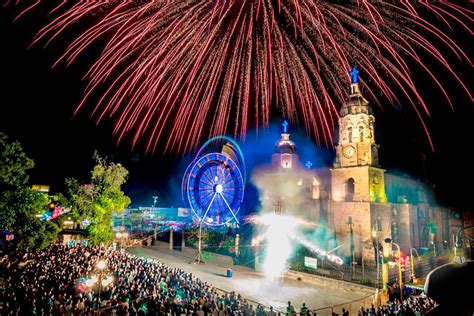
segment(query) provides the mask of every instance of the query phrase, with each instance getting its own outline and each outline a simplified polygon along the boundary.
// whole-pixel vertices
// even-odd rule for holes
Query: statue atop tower
[[[331,171],[332,177],[332,195],[334,200],[382,202],[386,201],[384,186],[384,170],[379,168],[378,153],[378,146],[375,141],[374,128],[375,119],[368,101],[363,96],[360,90],[359,83],[359,72],[354,66],[349,73],[351,81],[349,97],[340,110],[339,127],[339,139],[336,148],[336,158],[334,163],[334,167]]]
[[[354,66],[349,73],[351,80],[349,98],[342,107],[340,111],[339,126],[339,143],[337,148],[335,167],[357,166],[366,165],[378,165],[378,150],[375,142],[374,127],[374,117],[369,102],[365,99],[361,93],[359,85],[359,72]]]
[[[351,77],[351,84],[355,84],[359,82],[359,77],[358,79],[359,72],[355,66],[354,66],[349,73]]]

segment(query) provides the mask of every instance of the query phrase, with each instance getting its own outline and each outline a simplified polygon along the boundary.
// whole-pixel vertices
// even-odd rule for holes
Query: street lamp
[[[414,284],[416,279],[415,274],[415,270],[413,256],[413,249],[416,252],[418,260],[419,260],[419,255],[418,251],[414,248],[410,248],[410,255],[411,265],[412,277]]]
[[[97,262],[98,275],[98,279],[95,275],[91,278],[90,282],[86,281],[86,285],[91,286],[92,286],[97,282],[98,282],[98,286],[99,290],[98,289],[97,308],[97,314],[99,314],[101,301],[100,299],[101,295],[101,290],[102,286],[105,287],[109,286],[113,281],[113,277],[112,276],[105,276],[105,270],[107,266],[106,261],[102,259]]]
[[[100,270],[104,270],[106,266],[106,262],[104,260],[100,260],[99,262],[98,260],[97,267]]]
[[[377,237],[377,227],[374,227],[373,231],[372,229],[372,237],[375,243],[376,267],[376,274],[377,286],[377,290],[380,286],[380,265],[379,267],[380,262],[379,243],[379,241]]]
[[[351,280],[354,279],[355,269],[355,264],[354,266],[355,260],[354,242],[353,229],[353,225],[352,218],[350,215],[347,222],[345,223],[348,224],[350,229],[350,244],[351,262]]]
[[[120,232],[116,232],[115,235],[116,238],[119,242],[120,247],[123,247],[124,241],[126,239],[129,237],[129,233],[125,231],[118,231]]]
[[[463,263],[467,261],[466,260],[464,253],[463,238],[464,230],[470,229],[474,228],[474,225],[473,225],[465,227],[461,227],[455,237],[454,257],[454,261],[459,263]]]
[[[400,246],[396,243],[390,238],[386,238],[384,241],[387,243],[394,245],[397,247],[398,259],[399,277],[400,295],[401,301],[403,301],[403,297],[402,284],[403,283],[402,278],[401,259],[401,253]]]
[[[63,224],[65,227],[72,228],[73,223],[74,225],[74,220],[73,222],[69,216],[67,219],[67,220],[64,221]]]

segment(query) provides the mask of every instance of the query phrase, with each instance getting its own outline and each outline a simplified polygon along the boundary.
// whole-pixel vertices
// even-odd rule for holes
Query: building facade
[[[325,238],[338,246],[338,255],[357,261],[363,260],[375,260],[375,244],[386,248],[387,253],[391,251],[391,245],[385,243],[384,238],[390,238],[400,246],[402,253],[410,255],[410,249],[414,248],[421,252],[429,250],[433,251],[452,246],[455,230],[450,223],[451,210],[438,205],[428,185],[404,175],[388,172],[380,165],[374,125],[375,119],[369,103],[361,93],[357,76],[353,76],[349,98],[340,110],[338,143],[336,147],[336,157],[333,165],[328,172],[311,170],[302,165],[297,154],[296,144],[292,141],[285,125],[281,138],[276,144],[271,166],[258,171],[253,180],[262,193],[262,209],[304,217],[326,228]],[[318,176],[319,172],[328,176]]]

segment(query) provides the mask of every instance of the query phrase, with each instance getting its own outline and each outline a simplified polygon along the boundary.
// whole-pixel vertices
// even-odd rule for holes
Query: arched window
[[[361,143],[364,139],[364,128],[363,126],[359,126],[359,141],[361,141]]]
[[[355,182],[353,178],[351,178],[347,180],[346,185],[346,196],[345,194],[346,201],[353,201],[355,188],[354,183]]]
[[[347,130],[348,130],[348,138],[350,143],[352,143],[352,128],[350,125]]]

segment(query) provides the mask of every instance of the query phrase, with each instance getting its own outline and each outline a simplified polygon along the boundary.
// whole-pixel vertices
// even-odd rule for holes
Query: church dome
[[[294,142],[290,140],[289,139],[290,134],[284,133],[282,135],[282,139],[277,142],[276,145],[275,149],[275,153],[280,154],[296,154],[296,147]]]

